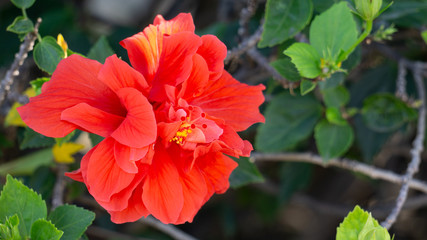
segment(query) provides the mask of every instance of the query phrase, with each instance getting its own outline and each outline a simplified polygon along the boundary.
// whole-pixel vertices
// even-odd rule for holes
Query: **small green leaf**
[[[24,132],[24,137],[20,145],[20,149],[34,148],[47,147],[53,146],[55,144],[55,140],[52,138],[44,136],[40,134],[29,128],[26,128]]]
[[[292,148],[301,141],[309,137],[316,123],[320,119],[322,112],[322,107],[318,101],[310,96],[295,96],[285,93],[286,94],[281,94],[272,99],[265,112],[266,124],[260,125],[256,138],[255,145],[257,150],[269,152],[278,152],[284,150],[288,150]]]
[[[232,172],[229,179],[230,185],[231,187],[236,188],[252,183],[256,183],[263,182],[264,178],[263,177],[254,163],[250,162],[248,158],[246,157],[241,157],[239,158],[231,158],[234,160],[238,163],[238,167]]]
[[[93,146],[95,146],[101,142],[103,139],[104,141],[104,137],[91,133],[89,133],[89,137]]]
[[[43,84],[51,79],[47,77],[40,77],[42,78],[38,78],[32,81],[30,81],[30,83],[33,89],[35,90],[36,94],[37,95],[41,94],[41,89]]]
[[[322,58],[335,62],[337,59],[340,52],[348,50],[357,40],[358,34],[357,27],[346,1],[342,1],[333,5],[333,6],[321,14],[315,17],[311,25],[309,35],[311,44]]]
[[[4,222],[6,218],[17,214],[21,223],[19,226],[20,235],[24,238],[30,237],[30,232],[31,226],[35,220],[42,218],[46,218],[47,214],[47,210],[45,202],[37,193],[27,187],[19,181],[8,175],[7,180],[0,195],[0,221]]]
[[[266,5],[265,16],[265,21],[263,27],[264,29],[258,46],[261,48],[269,46],[271,47],[280,43],[294,36],[306,26],[311,18],[313,10],[313,5],[311,0],[268,0]]]
[[[47,36],[42,39],[42,41],[37,43],[34,49],[33,53],[33,57],[35,62],[40,69],[49,73],[52,74],[56,68],[59,62],[63,59],[64,55],[63,49],[59,46],[54,38],[50,36]]]
[[[317,82],[314,82],[310,80],[303,79],[301,82],[300,87],[300,92],[303,96],[309,93],[314,90],[317,84]]]
[[[66,137],[59,138],[55,138],[55,140],[56,144],[60,146],[64,143],[69,142],[74,136],[76,132],[76,131],[77,130],[73,131],[65,136]]]
[[[310,45],[306,43],[293,43],[289,48],[284,51],[284,54],[290,57],[292,62],[296,67],[302,77],[311,78],[315,78],[321,74],[320,61],[320,57],[318,53],[315,48]]]
[[[350,125],[338,125],[330,123],[324,120],[318,123],[315,128],[315,135],[316,145],[319,152],[325,162],[333,158],[339,157],[345,153],[349,148],[352,144],[354,139],[354,134],[352,129]]]
[[[344,106],[348,103],[350,99],[350,95],[348,90],[343,86],[338,86],[334,88],[330,88],[322,90],[322,93],[324,101],[326,105],[326,106],[331,107],[339,108]]]
[[[7,27],[7,31],[9,31],[18,34],[26,34],[34,30],[34,26],[33,22],[29,19],[22,16],[17,16],[19,17],[16,17],[12,24],[11,24]]]
[[[338,125],[344,125],[348,124],[346,120],[343,118],[341,113],[339,109],[334,107],[328,107],[326,110],[326,118],[330,123]]]
[[[30,7],[34,4],[35,0],[11,0],[11,1],[15,6],[19,8],[23,8],[25,9]]]
[[[90,224],[91,224],[95,217],[94,213],[83,208],[78,207],[73,205],[63,205],[58,207],[52,212],[50,214],[48,218],[58,229],[63,231],[64,233],[61,240],[72,240],[79,239],[85,231]]]
[[[427,30],[425,30],[421,32],[421,35],[425,43],[427,44]]]
[[[274,67],[282,76],[288,80],[293,82],[295,81],[299,81],[301,80],[301,76],[299,75],[298,71],[295,66],[291,61],[289,58],[281,58],[270,63],[270,65]]]
[[[36,221],[35,221],[31,227],[31,240],[59,240],[63,234],[63,231],[57,229],[51,222],[44,219],[40,219]]]
[[[19,158],[12,160],[0,165],[0,176],[6,176],[7,174],[22,175],[29,175],[35,171],[38,167],[43,166],[49,165],[53,163],[53,157],[51,149],[44,149],[34,152],[33,152]]]
[[[402,126],[406,122],[416,118],[417,114],[415,110],[406,105],[407,104],[393,95],[388,93],[378,93],[380,94],[375,94],[367,98],[364,102],[362,110],[362,116],[365,123],[369,128],[375,131],[382,132],[388,132],[396,130]]]
[[[0,222],[0,239],[5,240],[20,240],[22,239],[19,232],[19,219],[17,214],[13,215],[13,216],[6,218],[5,224],[1,224]]]
[[[358,206],[356,206],[353,211],[348,214],[340,225],[337,229],[336,240],[390,240],[390,236],[387,230],[379,225],[379,224],[371,215],[371,214],[365,211]]]
[[[104,63],[106,58],[114,54],[114,52],[112,49],[105,36],[101,36],[98,40],[92,47],[89,51],[87,55],[88,58],[99,61],[100,63]]]

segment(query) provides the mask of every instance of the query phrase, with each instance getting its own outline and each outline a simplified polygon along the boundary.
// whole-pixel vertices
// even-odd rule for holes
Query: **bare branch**
[[[247,2],[247,6],[241,10],[239,22],[239,25],[238,34],[240,37],[242,39],[247,36],[248,32],[248,24],[250,19],[254,14],[256,10],[257,6],[257,0],[248,0]]]
[[[167,234],[173,238],[177,240],[197,240],[197,239],[190,235],[171,225],[164,224],[150,216],[146,218],[142,218],[138,221],[140,222],[148,225]]]
[[[413,72],[414,78],[417,88],[418,95],[421,101],[421,105],[419,108],[419,113],[417,127],[417,132],[416,137],[413,142],[413,147],[411,150],[411,155],[412,159],[407,168],[406,173],[403,178],[403,183],[396,201],[396,205],[395,207],[385,221],[381,223],[382,226],[388,229],[393,225],[397,218],[407,197],[409,189],[409,183],[413,177],[414,174],[418,171],[421,160],[421,153],[423,150],[423,144],[425,136],[426,120],[426,103],[425,88],[422,75],[423,71],[423,64],[417,62],[410,65],[411,69]]]
[[[241,55],[247,51],[252,48],[257,44],[261,37],[261,35],[263,31],[262,20],[259,27],[255,32],[255,33],[248,38],[236,47],[231,50],[228,51],[227,56],[224,61],[226,64],[230,62],[233,59]]]
[[[281,83],[284,88],[290,88],[292,89],[297,86],[298,83],[294,83],[289,81],[282,76],[279,72],[277,72],[275,68],[271,66],[266,58],[254,48],[247,50],[247,53],[251,58],[253,60],[256,62],[268,72],[270,73],[273,78],[274,79],[280,83]]]
[[[310,163],[324,167],[329,167],[333,166],[363,174],[374,179],[379,179],[398,184],[402,184],[404,181],[404,176],[395,173],[387,170],[382,169],[366,164],[345,158],[339,159],[332,159],[325,163],[320,156],[309,153],[273,153],[269,154],[257,153],[251,153],[251,161],[268,161],[291,162],[303,162]],[[408,182],[410,188],[421,191],[427,194],[427,184],[426,182],[414,179],[410,179]]]
[[[11,85],[13,84],[14,78],[19,75],[19,68],[27,57],[29,51],[33,50],[34,43],[37,38],[38,30],[41,22],[41,18],[38,18],[34,28],[34,31],[29,33],[25,36],[24,42],[20,45],[19,52],[15,56],[15,58],[10,68],[6,73],[5,77],[2,80],[0,84],[0,106],[6,98],[6,96],[10,90]]]
[[[407,69],[404,61],[399,61],[398,64],[398,74],[396,84],[396,96],[400,98],[404,101],[405,101],[409,98],[408,97],[406,93],[406,79]]]
[[[65,174],[68,170],[68,166],[65,164],[57,164],[57,176],[55,184],[53,191],[52,202],[52,210],[63,204],[63,199],[66,182]]]

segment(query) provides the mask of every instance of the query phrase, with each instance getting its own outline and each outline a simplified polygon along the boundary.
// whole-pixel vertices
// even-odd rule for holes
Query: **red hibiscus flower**
[[[24,121],[36,131],[51,137],[62,137],[76,129],[91,132],[106,138],[82,158],[80,170],[66,174],[75,180],[84,182],[96,201],[110,213],[112,221],[118,223],[133,221],[150,214],[165,223],[177,224],[192,221],[198,210],[215,193],[224,193],[229,187],[228,177],[237,165],[230,157],[249,156],[252,147],[250,143],[241,139],[236,132],[246,130],[251,124],[265,121],[258,108],[264,99],[262,93],[264,85],[250,86],[240,83],[224,70],[223,61],[226,55],[226,46],[213,35],[197,36],[194,32],[195,28],[190,14],[181,14],[168,22],[158,15],[154,23],[139,33],[122,41],[121,45],[126,48],[133,68],[113,55],[103,64],[75,55],[60,62],[50,81],[43,86],[41,95],[31,99],[30,103],[18,109]]]

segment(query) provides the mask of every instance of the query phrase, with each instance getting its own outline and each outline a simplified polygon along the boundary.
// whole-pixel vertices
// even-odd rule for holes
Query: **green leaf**
[[[90,224],[91,224],[95,217],[94,213],[83,208],[78,207],[73,205],[63,205],[58,207],[52,212],[50,214],[48,218],[58,229],[63,231],[64,233],[61,240],[72,240],[79,239],[85,231]]]
[[[390,236],[386,229],[380,226],[377,220],[372,218],[371,214],[365,211],[358,206],[356,206],[353,211],[348,214],[340,225],[337,229],[336,240],[390,240]]]
[[[396,130],[402,126],[406,122],[416,118],[417,114],[415,110],[406,105],[406,103],[389,93],[378,93],[380,94],[375,94],[367,98],[364,102],[362,110],[362,116],[365,123],[369,128],[375,131],[382,132],[388,132]]]
[[[335,62],[337,59],[340,52],[348,50],[357,40],[358,34],[357,27],[350,10],[347,5],[347,2],[343,1],[334,5],[326,11],[315,17],[310,28],[310,43],[317,51],[322,58]]]
[[[422,38],[427,45],[427,30],[424,31],[422,31],[421,34]]]
[[[66,137],[59,138],[55,138],[55,141],[57,145],[61,146],[63,143],[70,142],[70,141],[74,136],[76,134],[76,130],[73,131],[65,136]]]
[[[346,120],[343,118],[341,113],[339,109],[335,107],[328,107],[326,110],[326,118],[330,123],[338,125],[346,125],[348,124]]]
[[[9,31],[18,34],[26,34],[34,30],[34,26],[33,22],[29,19],[25,17],[21,16],[17,16],[19,17],[16,17],[12,24],[11,24],[7,27],[7,31]]]
[[[299,81],[301,80],[301,76],[299,75],[298,71],[295,66],[291,61],[289,58],[281,58],[270,63],[270,65],[274,67],[282,76],[288,80],[293,82],[295,81]]]
[[[300,87],[300,92],[303,96],[314,90],[317,84],[317,82],[314,82],[310,80],[303,79],[301,82]]]
[[[96,60],[102,63],[104,63],[106,58],[114,54],[114,52],[108,42],[105,36],[101,36],[98,40],[92,47],[87,54],[88,58]]]
[[[293,43],[289,48],[284,51],[284,54],[290,57],[292,62],[296,67],[302,77],[311,78],[315,78],[321,74],[320,61],[320,57],[318,53],[315,48],[310,45],[306,43]]]
[[[256,138],[255,145],[257,150],[269,152],[278,152],[284,150],[288,150],[297,145],[301,141],[309,137],[316,123],[320,119],[322,112],[322,107],[317,100],[310,96],[293,96],[287,93],[284,93],[273,98],[265,111],[266,123],[260,126]]]
[[[319,152],[325,162],[333,158],[339,157],[345,153],[353,143],[354,137],[353,131],[350,125],[338,125],[330,123],[324,120],[318,123],[315,128],[315,135],[316,145]]]
[[[16,7],[21,8],[28,8],[32,6],[34,4],[35,0],[11,0],[11,1]]]
[[[19,232],[19,219],[17,214],[14,215],[6,218],[5,224],[1,224],[0,222],[0,239],[5,240],[20,240],[22,239]]]
[[[38,78],[32,81],[30,81],[30,83],[33,89],[35,90],[36,94],[37,95],[41,94],[41,89],[43,84],[51,79],[47,77],[40,77],[42,78]]]
[[[51,149],[43,149],[29,154],[16,159],[12,160],[0,165],[0,176],[6,176],[7,174],[20,175],[29,175],[33,173],[38,167],[43,166],[49,165],[53,163],[53,157]]]
[[[57,229],[51,222],[44,219],[40,219],[36,221],[35,221],[31,227],[31,240],[59,240],[61,237],[63,233],[62,231]]]
[[[279,201],[282,203],[286,203],[292,196],[296,191],[303,189],[309,185],[311,179],[313,167],[311,164],[303,163],[289,162],[291,163],[286,163],[281,166],[280,173],[280,182]]]
[[[47,214],[47,210],[45,202],[37,193],[27,187],[19,181],[15,179],[10,175],[8,175],[7,180],[0,195],[0,221],[4,222],[6,218],[17,214],[21,223],[19,226],[20,235],[24,238],[29,237],[30,233],[31,226],[35,220],[42,218],[46,218]]]
[[[320,89],[323,90],[330,88],[334,88],[338,86],[344,82],[345,78],[345,73],[341,72],[337,72],[333,74],[331,74],[333,75],[327,78],[323,81],[320,81],[318,84]]]
[[[258,45],[260,48],[269,46],[271,47],[280,43],[294,36],[307,25],[311,18],[313,10],[313,5],[311,0],[268,0],[266,5],[265,16],[265,21],[263,27],[264,29],[260,41]]]
[[[326,106],[331,107],[339,108],[344,106],[348,103],[350,99],[350,95],[348,90],[343,86],[336,86],[338,87],[325,89],[321,91],[323,96],[323,99],[326,105]]]
[[[24,135],[24,137],[20,145],[20,149],[34,148],[47,147],[54,146],[55,142],[54,138],[47,137],[40,134],[29,128],[25,128]]]
[[[238,163],[238,167],[232,172],[229,179],[230,185],[231,187],[236,188],[252,183],[257,183],[265,181],[263,177],[257,168],[255,164],[249,161],[249,158],[245,157],[235,158],[231,158],[236,161]]]
[[[42,70],[52,74],[56,68],[59,62],[63,59],[64,55],[63,49],[59,46],[54,38],[50,36],[47,36],[42,39],[42,41],[37,43],[34,49],[33,54],[34,60],[38,67]]]
[[[101,142],[103,139],[104,141],[104,137],[91,133],[89,133],[89,137],[93,146],[95,146]]]

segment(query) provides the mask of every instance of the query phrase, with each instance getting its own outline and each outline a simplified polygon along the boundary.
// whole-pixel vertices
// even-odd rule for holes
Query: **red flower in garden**
[[[133,68],[115,56],[108,57],[104,65],[77,55],[73,55],[60,62],[50,81],[43,86],[41,95],[31,99],[30,103],[18,109],[24,121],[36,131],[51,137],[63,137],[76,128],[103,136],[104,140],[88,152],[82,159],[80,169],[67,175],[75,180],[84,182],[91,194],[111,215],[112,221],[118,223],[133,221],[150,214],[165,223],[177,224],[191,221],[202,205],[215,193],[224,193],[229,187],[228,177],[237,165],[230,157],[249,156],[252,147],[250,143],[241,139],[236,132],[246,130],[251,124],[265,121],[258,108],[264,99],[262,93],[263,85],[251,86],[240,83],[224,70],[223,61],[226,55],[226,46],[213,35],[197,36],[194,32],[194,24],[190,14],[181,14],[168,22],[158,15],[154,23],[139,33],[122,41],[122,46],[126,48]]]

